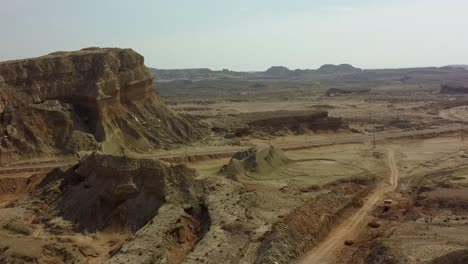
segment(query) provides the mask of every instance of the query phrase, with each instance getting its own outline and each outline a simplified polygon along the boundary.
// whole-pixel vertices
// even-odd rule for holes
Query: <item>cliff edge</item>
[[[71,154],[84,150],[100,150],[107,153],[144,152],[159,148],[165,148],[175,144],[201,139],[206,131],[204,126],[192,118],[179,115],[170,110],[163,104],[154,88],[153,78],[145,65],[143,56],[130,49],[106,48],[88,48],[77,51],[69,52],[57,52],[37,58],[13,61],[0,62],[0,150],[2,154],[0,158],[2,162],[23,158],[30,158],[47,155]]]

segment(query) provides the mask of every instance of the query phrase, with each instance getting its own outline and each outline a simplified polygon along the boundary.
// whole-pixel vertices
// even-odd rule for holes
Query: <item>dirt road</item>
[[[364,142],[369,142],[373,140],[373,135],[369,134],[368,135],[346,136],[339,136],[328,139],[312,140],[299,143],[283,144],[275,144],[275,147],[285,150],[290,150],[323,146],[338,144],[342,144]],[[376,140],[403,138],[406,137],[428,135],[434,134],[460,131],[459,125],[451,125],[443,128],[431,128],[420,130],[402,131],[382,132],[376,133]],[[47,162],[39,164],[19,165],[15,165],[0,167],[0,174],[11,173],[18,171],[44,169],[60,167],[74,164],[77,161],[56,161],[54,162]],[[217,155],[222,154],[233,154],[236,152],[247,149],[247,147],[231,147],[227,148],[214,148],[198,151],[191,151],[187,153],[187,156]],[[137,157],[153,158],[158,159],[165,159],[180,158],[186,156],[185,152],[160,152],[162,153],[137,155]]]
[[[399,173],[396,164],[394,150],[388,150],[388,163],[390,170],[389,182],[378,186],[374,192],[367,198],[362,207],[351,216],[332,230],[325,240],[312,250],[300,263],[305,264],[328,264],[335,263],[335,260],[344,245],[344,241],[354,239],[359,233],[359,229],[364,228],[366,223],[365,220],[369,213],[375,206],[378,203],[382,200],[385,194],[394,190],[395,190],[398,185]]]

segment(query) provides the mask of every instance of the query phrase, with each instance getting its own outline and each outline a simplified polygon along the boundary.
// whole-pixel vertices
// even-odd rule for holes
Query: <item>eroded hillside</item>
[[[179,115],[168,109],[161,101],[154,88],[153,78],[144,64],[144,57],[130,49],[111,49],[90,48],[72,52],[57,52],[38,58],[15,61],[0,62],[0,106],[1,116],[0,121],[2,161],[45,155],[58,155],[75,153],[82,150],[100,150],[110,153],[121,153],[127,151],[142,152],[200,139],[204,134],[204,128],[192,118]]]

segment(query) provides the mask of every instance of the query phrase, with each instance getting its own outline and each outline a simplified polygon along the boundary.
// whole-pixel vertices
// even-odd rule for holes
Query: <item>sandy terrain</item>
[[[400,173],[402,181],[398,185],[399,191],[410,190],[410,186],[425,186],[419,181],[412,181],[430,173],[455,168],[449,177],[457,177],[450,181],[457,184],[463,184],[468,181],[464,176],[463,167],[457,168],[463,164],[466,143],[461,144],[459,134],[425,139],[409,138],[380,140],[375,151],[370,143],[346,143],[335,145],[306,148],[286,151],[286,155],[297,162],[284,166],[259,179],[240,176],[239,181],[246,190],[255,193],[255,205],[249,209],[255,221],[263,222],[265,226],[256,231],[267,235],[269,229],[276,225],[281,226],[281,219],[294,214],[294,209],[300,209],[301,205],[319,196],[322,191],[304,191],[306,186],[325,186],[330,183],[358,175],[377,175],[379,180],[376,186],[359,207],[354,210],[345,218],[337,220],[336,227],[316,246],[312,247],[302,263],[339,263],[346,256],[353,255],[353,261],[367,259],[366,255],[360,256],[353,253],[357,250],[373,254],[375,245],[359,242],[362,240],[371,241],[367,235],[370,232],[365,223],[372,221],[375,208],[382,206],[382,201],[397,185]],[[128,234],[97,233],[91,234],[69,233],[65,236],[70,237],[69,244],[79,246],[84,244],[93,251],[88,258],[90,263],[99,263],[108,258],[106,252],[114,250],[115,246],[123,243]],[[391,239],[382,242],[392,250],[401,251],[400,247],[391,249],[391,245],[399,246],[396,241],[409,234],[407,230],[420,230],[413,225],[425,225],[423,216],[415,222],[406,222],[400,223],[401,232],[394,229],[394,223],[389,220],[378,220],[382,225],[379,232],[394,230]],[[218,173],[221,167],[229,162],[229,158],[199,160],[188,165],[197,170],[199,179],[212,180],[221,177]],[[441,248],[431,258],[441,257],[455,250],[461,249],[464,244],[463,240],[448,246],[441,247],[441,242],[418,242],[419,246],[407,240],[415,250],[404,253],[409,258],[421,258],[423,247],[430,245]],[[445,227],[437,227],[448,217],[453,219],[464,216],[457,211],[458,217],[444,211],[440,214],[432,210],[430,214],[434,216],[431,232],[447,234],[437,239],[451,240],[453,236]],[[443,188],[434,190],[425,194],[426,199],[449,199],[465,194],[464,190],[447,191]],[[51,234],[40,225],[33,225],[34,232],[40,239],[33,244],[38,247],[43,247],[42,241],[51,237],[65,238]],[[16,252],[15,243],[33,243],[22,235],[12,235],[9,230],[4,233],[10,239],[2,241]],[[259,245],[245,240],[237,240],[249,246],[245,258],[245,263],[253,263]],[[397,193],[391,195],[403,208],[410,198]],[[463,222],[454,222],[454,228],[461,228],[458,232],[464,232]],[[21,214],[21,207],[18,207],[4,216],[11,214],[16,215]],[[343,244],[347,240],[355,240],[355,246],[348,247]],[[12,196],[4,196],[1,201],[8,205]],[[17,178],[26,178],[32,176],[24,174],[17,174]],[[196,254],[205,254],[201,247]],[[22,195],[17,193],[14,200]],[[418,233],[411,236],[417,238]],[[328,190],[322,187],[324,193]],[[327,136],[323,135],[324,141]]]
[[[129,80],[136,90],[143,83],[146,92],[140,92],[137,103],[115,101],[118,111],[102,122],[109,125],[108,139],[114,139],[100,146],[103,153],[92,152],[81,153],[79,162],[75,151],[61,152],[48,129],[53,128],[45,117],[40,140],[34,141],[37,155],[21,156],[21,150],[29,144],[28,140],[18,140],[2,144],[5,149],[15,146],[15,162],[4,163],[0,168],[0,263],[240,263],[272,264],[301,263],[347,263],[351,264],[418,263],[452,263],[465,258],[468,245],[468,190],[467,141],[461,141],[460,120],[468,121],[468,96],[439,93],[441,81],[465,80],[465,73],[445,69],[368,71],[348,74],[311,74],[297,79],[294,75],[278,78],[262,73],[229,76],[226,72],[219,78],[157,82],[161,94],[154,94],[152,79],[142,65],[133,71],[144,73],[139,80]],[[82,135],[72,126],[76,120],[87,130],[88,117],[71,107],[61,109],[72,117],[64,119],[70,124],[69,138]],[[17,131],[6,123],[6,131],[12,138]],[[37,107],[52,110],[44,101]],[[21,117],[33,122],[26,111]],[[99,149],[99,144],[93,144],[89,150]],[[20,119],[14,125],[22,129]],[[85,139],[95,138],[91,132]],[[78,149],[84,146],[71,144]]]
[[[464,121],[464,122],[468,121],[468,106],[461,106],[459,107],[452,108],[445,110],[441,111],[440,114],[441,117],[452,121]]]
[[[376,204],[382,201],[386,193],[390,192],[397,188],[398,184],[399,173],[395,159],[395,154],[393,150],[389,149],[388,152],[388,163],[390,174],[388,178],[389,184],[385,183],[377,187],[372,194],[368,196],[361,208],[343,222],[333,229],[324,241],[323,241],[308,254],[300,263],[321,263],[326,264],[331,263],[335,263],[335,258],[342,247],[344,246],[343,241],[355,239],[356,235],[359,234],[359,230],[364,226],[364,223],[370,211],[373,210]]]

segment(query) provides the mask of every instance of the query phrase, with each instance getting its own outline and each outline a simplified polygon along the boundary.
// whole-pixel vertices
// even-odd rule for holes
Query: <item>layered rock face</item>
[[[52,208],[48,215],[60,215],[65,219],[74,223],[79,230],[95,231],[110,228],[114,230],[129,230],[134,232],[142,227],[155,216],[160,208],[166,204],[171,204],[181,206],[185,204],[196,206],[200,204],[201,185],[195,181],[196,171],[183,165],[177,165],[173,166],[167,163],[150,159],[140,159],[108,155],[95,152],[82,159],[79,164],[64,172],[55,171],[49,174],[41,184],[40,195]]]
[[[1,114],[0,129],[4,134],[0,143],[4,153],[2,159],[35,156],[39,154],[56,154],[99,149],[105,152],[143,151],[198,139],[204,134],[204,128],[196,122],[173,113],[162,103],[154,88],[152,76],[144,64],[144,57],[130,49],[102,48],[89,48],[73,52],[57,52],[38,58],[0,63],[0,110]]]

